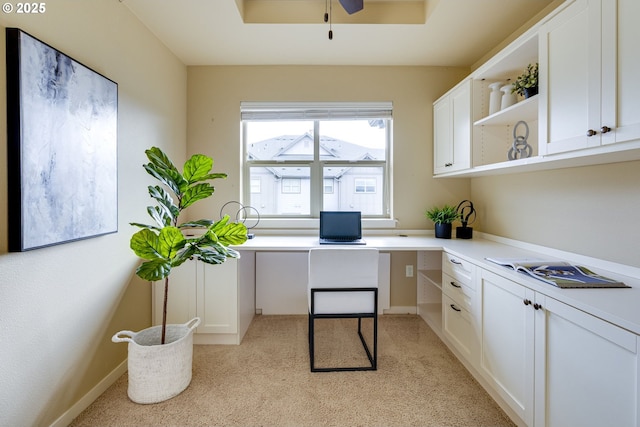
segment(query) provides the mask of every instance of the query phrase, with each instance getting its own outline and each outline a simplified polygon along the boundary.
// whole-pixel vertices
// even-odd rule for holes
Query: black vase
[[[524,88],[524,95],[525,99],[533,96],[538,94],[538,86],[533,86],[535,87]]]
[[[450,223],[436,223],[435,226],[435,237],[438,238],[450,239],[452,234],[452,224]]]

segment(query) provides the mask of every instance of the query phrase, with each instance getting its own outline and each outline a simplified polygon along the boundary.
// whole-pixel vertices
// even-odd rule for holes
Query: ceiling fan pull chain
[[[333,38],[332,23],[332,0],[329,0],[329,23],[330,27],[328,35],[329,40],[332,40]]]

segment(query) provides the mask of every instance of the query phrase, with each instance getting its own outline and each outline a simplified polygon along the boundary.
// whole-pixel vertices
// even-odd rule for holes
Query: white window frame
[[[243,204],[250,205],[251,190],[250,183],[250,167],[278,167],[299,165],[311,167],[311,188],[310,215],[261,215],[261,222],[270,218],[287,220],[299,218],[318,218],[322,205],[324,194],[324,184],[323,171],[326,166],[375,166],[383,168],[383,182],[381,187],[383,204],[382,215],[363,215],[363,223],[368,219],[393,219],[391,181],[392,159],[392,102],[336,103],[285,103],[241,102],[242,135],[242,167],[243,187],[242,196]],[[299,160],[291,161],[256,161],[247,159],[246,121],[267,120],[277,121],[300,120],[314,121],[314,159],[307,162]],[[326,161],[320,160],[319,121],[335,119],[344,120],[373,118],[386,120],[386,143],[384,160],[356,160]],[[376,191],[379,186],[376,182]]]

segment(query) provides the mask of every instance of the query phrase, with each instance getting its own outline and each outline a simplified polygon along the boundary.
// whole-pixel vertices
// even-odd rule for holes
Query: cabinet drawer
[[[443,273],[442,286],[443,292],[458,305],[470,312],[473,312],[472,308],[473,306],[473,300],[475,297],[475,291],[470,287],[462,283],[446,273]]]
[[[445,252],[442,261],[442,271],[452,277],[456,281],[469,287],[475,291],[475,284],[473,280],[474,274],[476,267],[475,265],[463,259]]]
[[[459,305],[445,294],[442,295],[443,306],[443,332],[448,341],[456,347],[469,361],[473,360],[473,356],[476,352],[477,346],[475,343],[475,337],[472,317],[468,311]]]

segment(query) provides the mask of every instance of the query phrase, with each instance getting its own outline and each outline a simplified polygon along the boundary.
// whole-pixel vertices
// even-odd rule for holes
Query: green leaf
[[[170,223],[171,219],[166,213],[163,209],[157,206],[148,206],[147,211],[150,217],[156,221],[160,228],[171,224]]]
[[[146,156],[152,164],[162,169],[167,170],[174,169],[172,170],[177,170],[177,169],[168,157],[159,147],[153,147],[145,151]]]
[[[141,258],[148,260],[154,260],[152,259],[162,258],[158,235],[149,229],[141,229],[132,236],[130,242],[130,246],[134,253]]]
[[[195,154],[189,159],[185,163],[183,170],[183,176],[190,184],[207,179],[206,177],[213,166],[213,159],[207,156],[199,154]]]
[[[191,205],[197,201],[201,200],[210,196],[214,193],[214,187],[207,183],[200,183],[202,184],[197,184],[187,189],[184,193],[180,201],[180,208],[184,209]]]
[[[179,207],[175,205],[174,200],[169,193],[159,186],[149,186],[148,188],[150,196],[156,200],[159,204],[166,208],[167,213],[173,219],[177,218],[180,213]]]
[[[176,195],[180,195],[181,193],[179,184],[175,182],[175,179],[170,175],[169,175],[165,169],[160,169],[156,166],[152,164],[146,164],[142,166],[149,174],[172,190]]]
[[[155,226],[139,223],[131,222],[133,223],[128,223],[132,226],[148,229],[154,230],[158,230],[159,232],[159,228]]]
[[[212,220],[200,219],[202,220],[190,221],[186,222],[179,225],[177,226],[180,228],[209,228],[213,222]]]
[[[162,259],[155,259],[148,261],[144,262],[137,268],[136,273],[138,276],[145,280],[152,281],[157,281],[165,278],[170,275],[171,269],[171,264],[169,261]]]
[[[158,237],[159,245],[159,252],[165,259],[171,260],[177,255],[178,251],[184,247],[186,243],[186,240],[181,231],[177,227],[171,226],[167,226],[162,229]]]
[[[243,243],[247,240],[247,229],[245,225],[241,223],[228,223],[229,217],[227,214],[225,217],[211,226],[208,233],[208,237],[218,241],[224,245],[239,245]],[[212,232],[215,236],[211,236]]]

